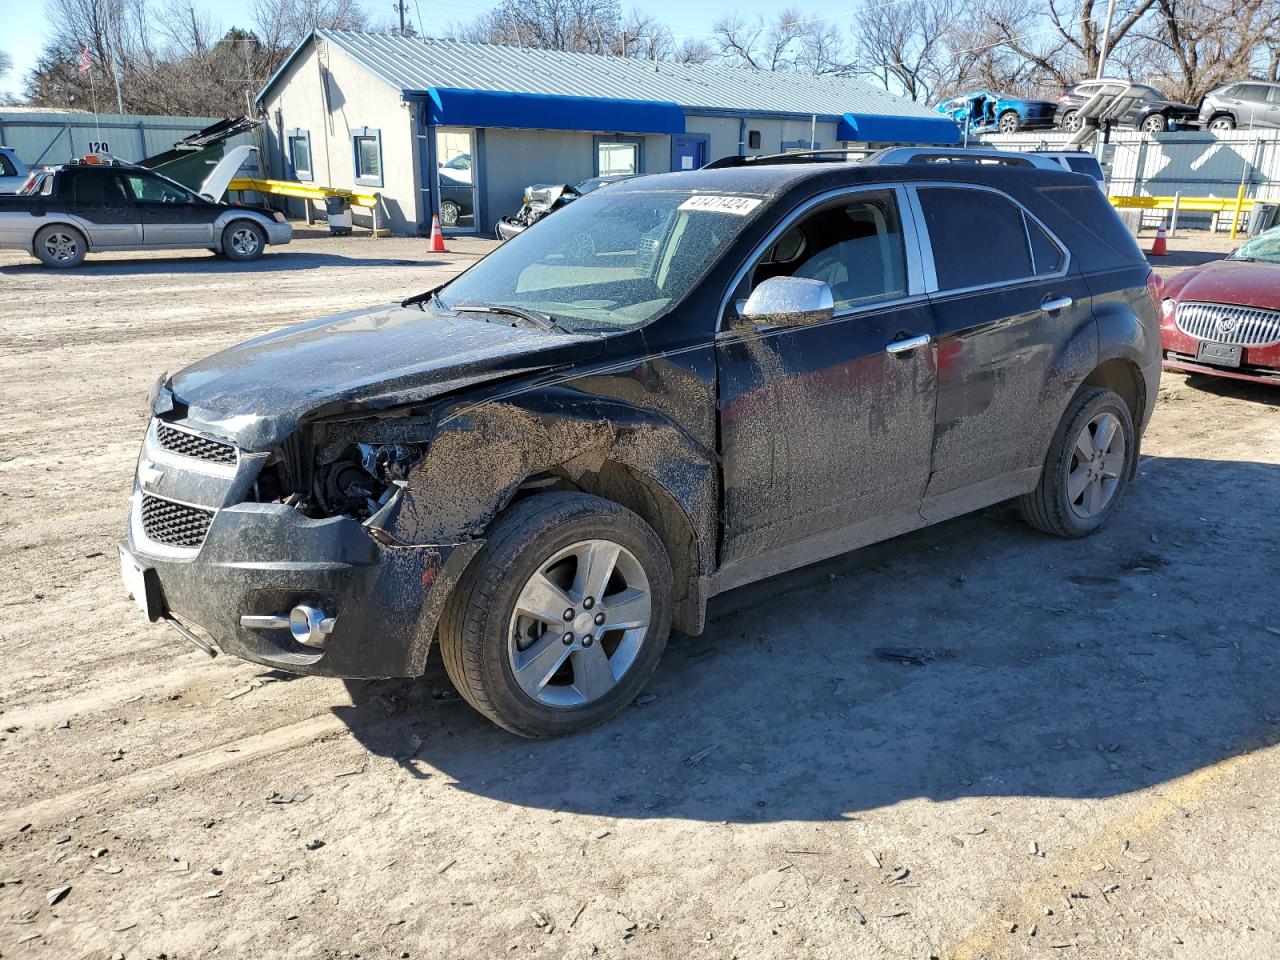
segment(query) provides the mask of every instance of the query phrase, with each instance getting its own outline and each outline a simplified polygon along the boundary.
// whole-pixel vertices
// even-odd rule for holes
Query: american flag
[[[92,65],[87,44],[83,44],[80,59],[80,65],[77,72],[80,76],[90,71]]]

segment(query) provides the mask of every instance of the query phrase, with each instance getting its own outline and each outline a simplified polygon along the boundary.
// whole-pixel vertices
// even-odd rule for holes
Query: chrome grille
[[[235,465],[237,458],[236,446],[223,442],[214,440],[183,430],[178,429],[161,421],[156,422],[156,437],[161,447],[173,453],[216,464]]]
[[[1176,325],[1184,333],[1198,339],[1243,346],[1266,346],[1280,341],[1280,311],[1210,303],[1188,302],[1177,305],[1175,316]]]
[[[202,544],[214,515],[213,511],[176,502],[144,493],[141,506],[141,519],[144,532],[150,540],[171,546],[195,548]]]

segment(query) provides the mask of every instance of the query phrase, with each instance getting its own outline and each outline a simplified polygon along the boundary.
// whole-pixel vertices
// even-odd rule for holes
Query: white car
[[[27,178],[29,170],[17,156],[16,152],[11,148],[0,145],[0,194],[16,194]]]

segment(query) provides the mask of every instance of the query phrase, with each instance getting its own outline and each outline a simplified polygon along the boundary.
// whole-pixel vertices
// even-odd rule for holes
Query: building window
[[[748,131],[748,148],[754,150],[760,149],[762,141],[761,132],[757,130]]]
[[[353,142],[355,182],[360,185],[383,186],[381,158],[380,130],[368,128],[360,128],[353,132]]]
[[[617,137],[606,138],[596,137],[596,176],[632,176],[642,172],[642,152],[643,140],[639,138]]]
[[[294,178],[300,181],[309,181],[313,180],[312,159],[309,131],[294,129],[287,132],[288,156]]]

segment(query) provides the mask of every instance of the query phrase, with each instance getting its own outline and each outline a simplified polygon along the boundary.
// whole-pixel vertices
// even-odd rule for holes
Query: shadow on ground
[[[1166,371],[1164,376],[1183,376],[1190,387],[1221,397],[1241,400],[1273,408],[1280,407],[1280,383],[1274,386],[1197,373],[1185,373]]]
[[[1004,505],[716,598],[703,637],[674,637],[647,693],[657,698],[628,708],[612,722],[578,737],[542,743],[518,739],[493,725],[455,696],[435,653],[423,681],[348,682],[354,705],[336,710],[370,752],[401,758],[411,751],[463,791],[514,804],[617,817],[718,821],[833,820],[919,796],[939,801],[968,796],[1107,797],[1148,787],[1280,739],[1280,614],[1274,603],[1280,552],[1254,525],[1259,501],[1280,489],[1280,465],[1149,457],[1120,512],[1101,534],[1068,542],[1033,533]],[[885,645],[924,648],[938,657],[922,667],[884,661],[874,651]]]
[[[91,256],[70,273],[103,276],[127,276],[157,274],[191,274],[252,273],[343,267],[360,268],[398,266],[420,268],[432,268],[446,265],[448,261],[402,259],[398,258],[350,257],[334,254],[275,252],[268,251],[260,259],[250,262],[238,262],[209,253],[197,253],[167,257],[112,258],[108,255]],[[33,259],[29,262],[0,267],[0,274],[19,275],[35,272],[61,273]]]

